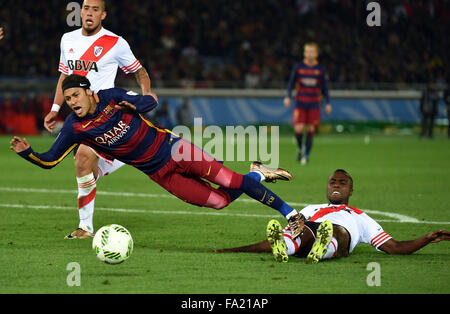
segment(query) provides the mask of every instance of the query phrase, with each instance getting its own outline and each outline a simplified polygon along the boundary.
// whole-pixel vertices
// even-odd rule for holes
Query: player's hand
[[[3,32],[3,28],[0,27],[0,40],[3,39],[4,35]]]
[[[431,241],[431,243],[436,243],[442,241],[450,241],[450,232],[445,230],[437,230],[439,231],[435,231],[428,235],[428,237]]]
[[[326,104],[325,109],[325,113],[328,115],[330,115],[332,111],[332,109],[331,104]]]
[[[289,108],[291,104],[291,100],[290,97],[285,97],[283,103],[284,101],[284,106],[287,108]]]
[[[45,129],[51,133],[52,133],[56,123],[56,117],[58,116],[58,112],[54,111],[51,111],[45,116],[44,121],[44,125]]]
[[[116,109],[121,110],[125,112],[132,112],[136,111],[136,106],[126,101],[120,101],[115,107]]]
[[[16,152],[17,153],[24,151],[30,147],[30,145],[26,139],[25,138],[21,139],[19,137],[15,136],[14,137],[10,142],[10,149]]]

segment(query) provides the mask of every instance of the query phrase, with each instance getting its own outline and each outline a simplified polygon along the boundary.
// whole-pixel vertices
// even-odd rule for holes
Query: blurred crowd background
[[[104,23],[105,27],[122,36],[129,42],[136,56],[150,71],[153,80],[160,85],[188,85],[199,87],[264,87],[271,86],[284,88],[294,62],[300,59],[303,44],[308,41],[316,41],[321,48],[320,61],[327,67],[330,83],[344,83],[360,85],[375,83],[426,83],[429,79],[440,80],[447,79],[450,71],[447,61],[450,48],[450,2],[444,0],[382,1],[381,9],[382,27],[368,27],[366,23],[366,1],[356,0],[248,0],[244,1],[208,0],[123,1],[107,0],[108,15]],[[0,76],[41,77],[56,77],[59,58],[59,44],[62,33],[75,29],[67,26],[65,1],[49,0],[39,4],[34,1],[22,1],[3,0],[0,15],[0,24],[5,28],[5,39],[0,48]]]
[[[294,62],[300,61],[304,42],[315,41],[321,46],[320,61],[327,68],[330,89],[398,89],[432,82],[445,85],[450,79],[449,55],[450,47],[450,0],[403,0],[381,1],[381,27],[369,27],[366,23],[368,1],[356,0],[248,0],[242,1],[208,0],[123,1],[107,0],[107,16],[104,27],[124,37],[129,43],[135,55],[148,70],[154,87],[231,88],[285,88]],[[54,81],[58,77],[59,45],[62,34],[78,27],[68,27],[66,6],[69,1],[53,0],[38,3],[31,0],[3,0],[0,15],[0,26],[4,28],[5,37],[0,43],[0,81],[29,78]],[[1,93],[0,106],[4,110],[10,106],[32,112],[40,120],[53,96],[46,91],[21,98],[8,93]],[[134,76],[118,75],[119,82],[134,84]],[[28,103],[18,107],[17,102]]]

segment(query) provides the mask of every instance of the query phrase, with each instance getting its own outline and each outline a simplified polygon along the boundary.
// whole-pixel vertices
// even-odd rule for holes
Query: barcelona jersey
[[[287,89],[287,96],[290,97],[292,93],[292,90],[295,86],[296,92],[296,106],[305,109],[309,109],[320,108],[323,99],[327,103],[329,103],[329,96],[326,77],[326,73],[325,69],[322,65],[318,64],[314,66],[307,66],[303,61],[294,65],[290,77]]]
[[[97,106],[93,114],[80,118],[75,113],[71,113],[66,119],[58,136],[48,152],[40,154],[34,151],[31,147],[18,154],[23,158],[43,168],[52,168],[60,162],[79,144],[84,144],[92,148],[105,158],[116,159],[133,166],[147,174],[152,174],[161,168],[171,157],[171,144],[179,138],[171,136],[171,131],[155,126],[141,115],[154,109],[157,105],[156,99],[149,95],[143,96],[117,88],[112,88],[100,91],[93,96],[97,102]],[[137,107],[135,112],[126,112],[115,108],[115,105],[122,101],[126,101]]]

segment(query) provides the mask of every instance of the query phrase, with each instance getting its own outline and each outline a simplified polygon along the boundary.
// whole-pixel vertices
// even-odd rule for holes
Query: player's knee
[[[303,133],[304,129],[304,124],[295,124],[294,127],[294,132],[297,134]]]
[[[242,175],[231,170],[225,167],[221,168],[216,176],[212,181],[217,184],[223,187],[233,189],[239,189],[241,185],[243,179]]]
[[[97,170],[97,162],[98,158],[89,148],[84,146],[80,146],[75,155],[75,168],[77,173],[92,172],[92,171]]]

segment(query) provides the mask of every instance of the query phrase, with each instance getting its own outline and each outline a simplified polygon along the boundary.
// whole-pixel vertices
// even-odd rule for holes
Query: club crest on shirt
[[[94,46],[94,55],[95,57],[99,57],[102,53],[103,51],[103,47],[101,46]]]
[[[106,117],[111,118],[114,114],[116,112],[115,108],[115,104],[116,104],[114,100],[110,100],[112,101],[104,108],[102,112]]]

